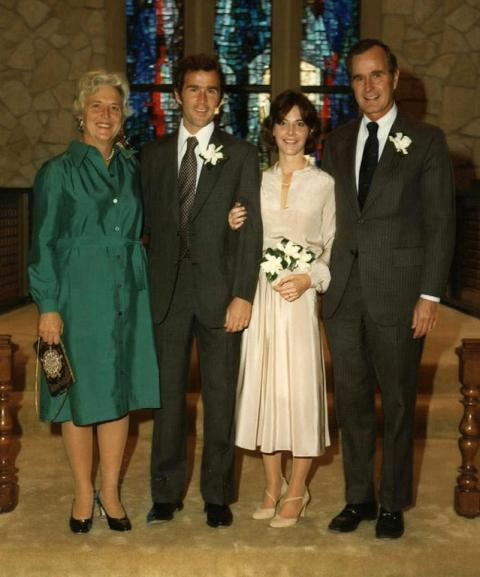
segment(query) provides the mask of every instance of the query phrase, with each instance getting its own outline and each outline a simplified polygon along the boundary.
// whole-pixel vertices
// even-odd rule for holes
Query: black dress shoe
[[[402,511],[390,512],[381,507],[376,525],[376,537],[380,539],[393,539],[400,538],[404,532],[404,524],[403,513]]]
[[[69,525],[72,532],[78,534],[83,534],[87,533],[91,530],[93,521],[94,503],[92,506],[92,513],[90,517],[85,519],[77,519],[73,517],[73,502],[72,504],[72,512],[69,521]]]
[[[218,505],[210,503],[205,503],[205,507],[204,509],[207,514],[207,524],[211,527],[226,526],[230,526],[233,521],[233,516],[229,506],[227,505]]]
[[[85,519],[77,519],[71,516],[69,521],[69,525],[72,532],[77,534],[81,534],[88,533],[92,526],[93,517]]]
[[[109,516],[98,495],[96,499],[99,509],[100,513],[100,517],[106,518],[110,530],[122,532],[123,531],[130,531],[132,528],[131,523],[127,515],[121,518],[117,518]]]
[[[375,520],[377,516],[377,506],[376,502],[365,502],[367,503],[353,504],[347,504],[345,508],[335,517],[331,521],[328,528],[333,531],[345,533],[354,531],[362,520]]]
[[[183,508],[183,504],[181,501],[174,503],[166,502],[164,503],[154,502],[152,507],[147,516],[147,523],[152,524],[165,522],[174,519],[174,513],[176,510],[181,511]]]

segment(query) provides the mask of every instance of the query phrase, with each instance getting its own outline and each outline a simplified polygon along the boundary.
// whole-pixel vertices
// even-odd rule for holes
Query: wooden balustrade
[[[479,422],[480,396],[480,339],[463,339],[462,344],[456,351],[459,357],[459,379],[462,385],[461,392],[463,397],[461,401],[464,406],[464,413],[459,426],[460,433],[459,446],[462,458],[462,463],[459,469],[460,474],[457,478],[457,485],[455,489],[455,510],[460,515],[472,518],[480,514],[480,489],[478,481],[478,471],[475,465],[475,460],[479,445],[480,426]]]
[[[8,512],[14,509],[17,503],[18,489],[15,471],[13,451],[13,420],[9,405],[10,394],[12,387],[13,349],[9,335],[0,335],[0,513]]]

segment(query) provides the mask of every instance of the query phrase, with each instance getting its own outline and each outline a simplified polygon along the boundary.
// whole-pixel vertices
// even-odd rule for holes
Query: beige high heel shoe
[[[272,494],[265,489],[265,494],[267,495],[274,505],[273,507],[269,508],[264,508],[260,506],[256,509],[252,515],[252,519],[259,520],[270,519],[274,516],[276,511],[276,507],[281,497],[286,493],[288,489],[288,485],[286,479],[282,476],[282,483],[280,495],[279,499],[275,499]]]
[[[303,496],[293,497],[282,499],[280,505],[290,502],[300,500],[302,501],[302,506],[297,517],[289,518],[283,517],[279,514],[276,514],[273,518],[270,523],[270,527],[277,528],[281,528],[293,526],[297,523],[299,518],[305,516],[306,508],[310,500],[310,494],[307,488]]]

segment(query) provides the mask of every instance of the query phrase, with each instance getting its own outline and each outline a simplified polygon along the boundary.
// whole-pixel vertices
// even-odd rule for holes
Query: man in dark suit
[[[397,109],[393,97],[399,76],[396,58],[386,45],[376,40],[362,40],[351,49],[347,61],[352,87],[363,117],[336,129],[327,137],[322,167],[335,178],[337,228],[330,264],[332,281],[323,301],[323,313],[334,367],[336,410],[341,432],[347,505],[329,524],[331,531],[352,532],[363,519],[376,519],[377,538],[399,538],[404,532],[403,510],[412,503],[413,445],[417,373],[425,335],[435,326],[439,301],[446,285],[454,244],[454,192],[451,169],[444,135],[438,128],[406,118]],[[374,466],[376,441],[375,392],[377,383],[381,391],[384,417],[383,460],[379,492],[380,510],[378,517],[374,486]]]
[[[234,410],[241,332],[248,325],[257,282],[262,243],[259,191],[259,170],[257,148],[216,128],[213,121],[223,96],[224,80],[217,59],[206,55],[192,55],[179,63],[175,83],[175,97],[182,110],[182,120],[178,131],[143,147],[141,160],[146,224],[145,229],[150,236],[149,253],[151,298],[160,371],[162,408],[155,412],[151,464],[151,485],[153,505],[147,519],[150,523],[171,520],[175,511],[183,508],[182,499],[186,489],[187,454],[186,396],[193,336],[198,346],[204,414],[204,444],[201,468],[201,488],[208,524],[213,527],[231,525],[232,515],[229,505],[234,500]],[[237,200],[247,205],[250,219],[238,236],[228,227],[228,212]]]

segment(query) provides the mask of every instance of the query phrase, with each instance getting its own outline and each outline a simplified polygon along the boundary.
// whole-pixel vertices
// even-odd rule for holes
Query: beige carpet
[[[239,500],[232,506],[236,522],[228,529],[212,529],[206,526],[198,486],[199,453],[202,413],[198,393],[190,393],[189,398],[192,420],[196,412],[198,436],[192,424],[191,446],[196,458],[184,510],[171,523],[147,527],[144,517],[150,505],[148,472],[151,423],[148,413],[137,414],[132,426],[122,493],[124,503],[134,526],[132,533],[120,534],[109,531],[104,521],[96,517],[90,535],[72,535],[67,524],[71,503],[71,479],[58,432],[37,421],[34,412],[32,387],[33,365],[31,354],[35,330],[35,313],[31,306],[0,316],[0,333],[11,333],[17,346],[15,383],[18,390],[13,399],[18,410],[18,454],[16,461],[20,491],[18,507],[12,512],[0,516],[0,577],[77,577],[90,575],[94,577],[271,577],[477,577],[480,573],[480,518],[471,520],[458,517],[453,510],[453,489],[460,459],[457,447],[458,423],[461,413],[457,378],[458,364],[454,350],[462,337],[480,337],[480,321],[443,307],[439,325],[427,344],[422,369],[416,455],[417,505],[406,513],[406,535],[396,542],[377,541],[373,536],[374,524],[365,522],[353,535],[335,535],[326,530],[327,523],[343,504],[341,461],[336,442],[326,456],[318,460],[310,485],[312,500],[305,519],[294,528],[279,530],[269,528],[266,522],[250,520],[250,514],[263,492],[261,459],[254,455],[239,455]]]

